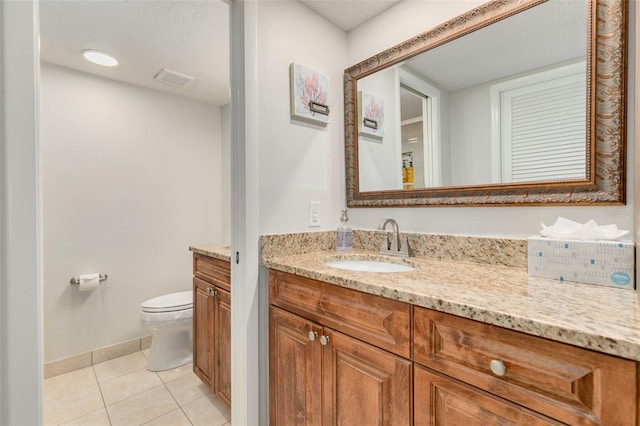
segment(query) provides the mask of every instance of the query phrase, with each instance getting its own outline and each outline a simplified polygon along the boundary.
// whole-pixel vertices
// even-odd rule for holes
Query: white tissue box
[[[528,275],[533,276],[613,287],[631,289],[635,288],[634,270],[635,268],[634,243],[629,241],[579,240],[560,240],[537,236],[528,238]]]

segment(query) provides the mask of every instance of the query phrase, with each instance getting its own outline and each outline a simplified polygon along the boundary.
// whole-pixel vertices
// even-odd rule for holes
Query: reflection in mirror
[[[421,93],[402,83],[401,82],[400,87],[401,140],[402,148],[402,180],[404,189],[424,188],[426,184],[425,181],[425,160],[424,139],[425,131],[427,131],[424,116],[427,108],[426,105],[429,100],[428,96]]]
[[[359,79],[358,87],[383,98],[388,115],[399,113],[401,121],[387,120],[387,133],[371,148],[362,145],[371,143],[365,134],[359,136],[361,190],[417,189],[434,187],[574,179],[586,179],[586,105],[587,2],[552,0],[423,53],[383,71]],[[369,181],[366,169],[369,165],[391,169],[373,181]]]
[[[560,202],[624,202],[624,60],[626,9],[624,0],[569,1],[563,0],[501,0],[487,3],[479,8],[345,70],[345,101],[347,172],[347,196],[350,205],[486,204]],[[374,134],[361,131],[363,93],[383,106],[384,129]],[[605,123],[597,113],[597,108],[606,109],[611,122]],[[350,108],[358,108],[358,124],[350,125],[348,117],[355,117]],[[594,169],[601,161],[612,162],[599,172]],[[352,92],[358,92],[358,102],[353,102]],[[606,96],[594,97],[596,92],[604,92]],[[597,71],[606,67],[609,74]],[[602,42],[610,43],[605,51]]]

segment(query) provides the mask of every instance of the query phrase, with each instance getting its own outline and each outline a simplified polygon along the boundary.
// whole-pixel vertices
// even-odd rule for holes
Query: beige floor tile
[[[210,393],[209,389],[194,373],[190,373],[172,381],[166,383],[167,387],[178,403],[181,406],[200,398]]]
[[[140,369],[145,368],[147,360],[141,352],[137,352],[132,354],[127,355],[95,365],[93,367],[98,381],[101,382],[133,372]]]
[[[192,424],[182,410],[179,408],[174,410],[169,413],[159,417],[149,422],[144,424],[144,426],[191,426]]]
[[[71,388],[62,396],[54,399],[49,399],[44,401],[43,417],[45,425],[58,425],[86,415],[103,408],[104,404],[98,385],[95,385]]]
[[[144,368],[112,379],[101,381],[100,386],[105,404],[110,405],[158,386],[162,385],[162,382],[156,373],[146,370]]]
[[[172,411],[179,407],[165,386],[159,386],[150,390],[111,405],[107,406],[108,413],[113,426],[128,425],[140,425],[157,418]]]
[[[221,426],[229,422],[230,418],[228,411],[218,402],[212,394],[209,394],[183,406],[182,408],[189,418],[190,421],[196,426]]]
[[[146,358],[149,359],[150,349],[148,348],[146,349],[145,349],[141,351]]]
[[[87,367],[46,379],[43,382],[43,389],[44,401],[60,398],[67,394],[71,389],[82,388],[88,386],[97,385],[97,381],[92,367]]]
[[[181,377],[189,374],[193,372],[193,363],[190,363],[183,366],[174,369],[162,371],[157,372],[157,373],[165,384],[166,383],[175,380]]]
[[[104,407],[99,410],[71,421],[62,425],[64,426],[109,426],[111,425],[105,408]]]

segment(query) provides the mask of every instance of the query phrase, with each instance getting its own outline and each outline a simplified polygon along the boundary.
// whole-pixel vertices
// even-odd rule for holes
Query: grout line
[[[174,409],[160,415],[143,423],[139,424],[139,426],[142,426],[149,423],[154,421],[161,417],[166,415],[176,410]],[[193,425],[193,424],[186,414],[185,415],[190,424]],[[179,404],[177,404],[178,406],[178,408],[181,408]],[[172,397],[174,396],[172,395],[171,395]],[[170,391],[169,393],[171,394]],[[184,410],[183,413],[184,415]],[[158,385],[157,387],[159,387]],[[177,403],[177,401],[175,402]],[[175,401],[175,398],[174,399]]]
[[[91,366],[96,382],[97,382],[101,397],[103,403],[103,407],[107,416],[110,425],[112,425],[112,424],[104,397],[100,382],[97,377],[97,373],[96,375],[95,370],[93,363]]]
[[[194,425],[193,421],[192,421],[188,415],[184,410],[183,407],[177,400],[169,388],[168,389],[167,383],[164,382],[160,376],[160,378],[161,380],[166,389],[174,400],[180,409],[191,425]]]
[[[109,405],[114,405],[121,402],[139,395],[143,393],[147,392],[160,387],[162,385],[157,385],[135,393],[131,394],[124,398],[110,403]],[[143,368],[142,369],[136,370],[133,371],[124,375],[116,377],[115,378],[106,380],[105,383],[125,376],[129,374],[135,373],[142,370],[149,371]],[[159,380],[160,380],[161,384],[163,384],[161,378],[156,374],[158,373],[152,372],[155,373]]]

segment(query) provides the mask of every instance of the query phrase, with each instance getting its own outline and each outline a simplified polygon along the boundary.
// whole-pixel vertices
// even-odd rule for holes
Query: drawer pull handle
[[[490,368],[493,373],[497,376],[501,377],[505,375],[506,373],[506,368],[503,362],[504,361],[496,360],[491,360],[490,364]]]
[[[320,337],[320,341],[323,346],[326,346],[329,342],[329,336],[323,335]]]
[[[318,334],[316,331],[309,331],[308,333],[308,337],[310,341],[314,341],[316,338]]]

